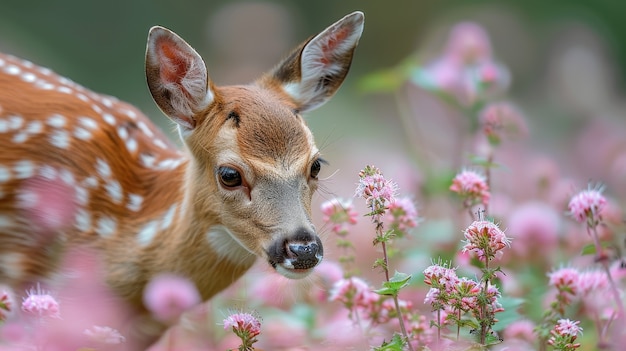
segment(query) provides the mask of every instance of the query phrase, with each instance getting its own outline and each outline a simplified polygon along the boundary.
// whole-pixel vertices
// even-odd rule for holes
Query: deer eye
[[[219,179],[220,183],[226,188],[235,188],[241,186],[243,182],[242,177],[239,171],[234,168],[226,166],[220,166],[217,172]]]
[[[314,160],[311,166],[310,173],[310,177],[316,180],[321,169],[321,163],[320,159],[315,159],[317,160]]]

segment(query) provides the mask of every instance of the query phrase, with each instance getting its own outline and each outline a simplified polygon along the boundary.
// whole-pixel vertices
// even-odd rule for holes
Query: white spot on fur
[[[75,199],[78,204],[83,205],[87,205],[89,201],[89,191],[83,187],[75,187]]]
[[[135,112],[131,110],[127,109],[124,109],[120,111],[125,114],[130,118],[134,120],[137,116]]]
[[[72,172],[66,169],[62,169],[64,170],[61,170],[60,175],[61,180],[66,184],[71,186],[75,185],[75,180],[74,176]]]
[[[75,127],[74,132],[75,133],[73,133],[76,138],[86,141],[90,139],[92,136],[91,131],[90,133],[87,129],[80,127]]]
[[[137,151],[138,145],[136,139],[132,138],[130,139],[128,139],[125,144],[127,149],[130,153],[134,153]]]
[[[111,108],[113,106],[113,102],[108,98],[102,98],[101,101],[106,107]],[[106,119],[106,115],[102,117],[105,117],[105,121]]]
[[[18,133],[13,135],[12,142],[15,143],[23,143],[29,138],[29,134],[24,132],[20,133]]]
[[[95,104],[92,104],[91,106],[92,110],[98,114],[98,115],[102,114],[103,111],[101,107]]]
[[[254,262],[256,255],[243,246],[225,226],[219,225],[210,228],[206,235],[206,239],[208,243],[218,255],[222,258],[235,263],[250,263]]]
[[[8,65],[10,66],[6,66],[4,70],[5,72],[6,73],[10,75],[17,75],[21,73],[21,69],[18,66],[14,65]]]
[[[65,86],[61,86],[56,89],[56,90],[61,93],[71,95],[73,95],[75,91],[70,88]]]
[[[79,94],[74,95],[82,101],[84,102],[88,102],[90,101],[88,97],[85,94],[81,93],[77,93]]]
[[[9,128],[12,130],[16,130],[20,129],[23,125],[24,123],[24,119],[20,116],[10,116],[9,119]]]
[[[141,208],[144,199],[142,196],[135,194],[129,194],[128,196],[129,198],[127,206],[127,209],[132,210],[130,211],[138,212]]]
[[[102,216],[104,217],[99,218],[97,223],[96,232],[102,237],[109,237],[115,233],[116,231],[117,225],[117,221],[114,219],[106,216]]]
[[[86,232],[90,230],[92,225],[91,222],[91,214],[87,211],[84,209],[79,209],[76,213],[76,227],[81,231]]]
[[[107,179],[110,178],[112,174],[111,169],[109,165],[106,161],[103,160],[98,158],[96,161],[96,169],[98,173],[103,179]]]
[[[89,177],[84,179],[82,183],[85,187],[90,188],[94,188],[98,186],[99,182],[97,178],[93,176],[91,176]]]
[[[23,160],[15,163],[13,169],[15,173],[17,179],[25,179],[31,177],[35,172],[35,166],[31,161],[27,160]]]
[[[176,213],[177,207],[176,203],[169,208],[164,217],[161,225],[161,229],[166,229],[172,225]]]
[[[114,203],[119,204],[122,202],[123,196],[123,191],[121,186],[119,182],[115,180],[110,180],[105,185],[105,189],[110,197],[113,201]]]
[[[9,131],[9,123],[8,121],[4,119],[0,119],[0,133],[5,133]]]
[[[117,133],[119,137],[123,140],[126,140],[128,137],[129,136],[128,131],[124,126],[119,126],[117,129]]]
[[[30,72],[25,72],[27,73],[22,74],[21,79],[26,82],[28,83],[32,83],[36,81],[37,79],[36,75]]]
[[[150,244],[158,232],[159,223],[156,219],[143,226],[137,235],[137,239],[138,243],[142,246],[146,246]]]
[[[25,129],[24,132],[31,134],[36,134],[40,133],[43,129],[43,126],[41,122],[39,121],[33,121],[29,123]]]
[[[108,113],[107,113],[102,116],[104,121],[108,124],[113,126],[116,125],[116,121],[114,116]]]
[[[66,131],[62,130],[55,130],[57,131],[53,131],[50,135],[50,142],[52,145],[62,149],[66,149],[69,147],[70,143],[70,139],[69,135]]]
[[[20,208],[26,209],[27,208],[31,208],[35,207],[39,199],[39,197],[37,193],[30,191],[21,191],[17,196],[17,206]]]
[[[150,138],[152,138],[154,135],[151,129],[142,121],[141,121],[137,123],[138,128],[145,134]]]
[[[46,123],[50,126],[56,128],[62,128],[65,126],[66,122],[66,118],[64,116],[57,114],[56,114],[49,116]]]
[[[165,142],[160,139],[154,139],[153,144],[154,142],[154,145],[162,149],[167,149],[167,146]]]
[[[146,154],[140,154],[139,156],[141,164],[145,167],[147,168],[151,168],[153,167],[156,160],[156,157],[152,155]]]
[[[93,119],[89,117],[79,117],[79,119],[78,119],[80,124],[87,129],[94,130],[98,129],[98,123]]]
[[[43,165],[39,170],[40,175],[48,180],[52,180],[56,179],[57,175],[57,171],[52,166],[48,165]]]
[[[10,169],[4,166],[0,165],[0,183],[3,183],[8,181],[12,179],[11,171]]]

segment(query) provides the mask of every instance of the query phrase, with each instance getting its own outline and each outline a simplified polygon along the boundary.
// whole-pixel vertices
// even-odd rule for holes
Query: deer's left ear
[[[301,45],[269,74],[264,78],[272,83],[278,83],[283,90],[297,103],[299,111],[304,112],[318,107],[325,103],[338,89],[344,80],[351,64],[354,51],[362,34],[364,22],[364,14],[357,11],[346,16],[326,29],[316,36]]]

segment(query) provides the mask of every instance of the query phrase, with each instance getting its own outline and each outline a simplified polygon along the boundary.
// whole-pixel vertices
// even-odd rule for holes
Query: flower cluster
[[[459,195],[464,200],[465,204],[469,207],[479,203],[487,206],[491,197],[488,184],[484,176],[472,170],[464,170],[455,176],[449,189]]]
[[[380,222],[382,216],[385,212],[390,204],[394,202],[397,189],[397,184],[394,182],[385,178],[380,170],[373,166],[366,166],[359,174],[359,182],[355,193],[355,197],[359,197],[365,199],[367,207],[371,210],[370,214],[375,222]]]
[[[596,226],[602,218],[602,212],[607,203],[606,198],[602,195],[603,187],[598,187],[595,189],[590,188],[575,195],[570,201],[568,205],[568,209],[571,216],[577,221],[581,223],[587,223],[591,226]]]
[[[478,102],[494,96],[505,90],[508,86],[510,81],[510,75],[506,67],[494,59],[489,38],[485,30],[475,23],[465,22],[457,25],[451,30],[446,48],[443,54],[431,63],[415,71],[412,77],[412,82],[423,88],[452,98],[455,103],[462,106],[472,106]]]
[[[406,196],[402,198],[398,198],[389,204],[387,218],[385,221],[391,229],[393,229],[397,236],[401,236],[406,233],[410,229],[416,227],[418,223],[418,213],[412,200]]]
[[[555,350],[566,351],[571,351],[580,347],[581,343],[575,343],[578,335],[582,333],[582,329],[579,325],[580,321],[572,321],[568,319],[560,319],[554,327],[552,331],[550,332],[551,336],[547,343],[553,346]]]
[[[351,200],[340,199],[338,198],[333,198],[333,199],[326,201],[321,204],[321,211],[323,215],[323,221],[331,226],[331,231],[337,235],[344,236],[349,232],[349,226],[357,223],[358,214],[355,210]]]
[[[234,313],[230,315],[223,321],[224,329],[231,329],[241,340],[241,344],[238,349],[240,351],[248,351],[253,350],[253,344],[257,341],[256,337],[261,333],[261,323],[259,318],[249,313]]]
[[[11,294],[8,290],[4,289],[3,289],[1,290],[0,291],[0,322],[5,321],[13,309],[13,300]]]
[[[23,301],[21,306],[23,311],[31,315],[39,318],[48,317],[59,319],[60,315],[59,303],[57,301],[49,292],[41,289],[39,284],[36,289],[32,289],[28,291],[27,296]]]
[[[174,321],[184,312],[199,303],[201,299],[200,295],[195,285],[187,279],[179,276],[168,274],[163,274],[153,278],[146,286],[143,298],[144,304],[156,319],[165,323],[170,323]]]
[[[464,231],[464,235],[466,242],[462,250],[463,252],[472,251],[476,253],[479,259],[488,261],[503,255],[501,250],[510,245],[510,241],[502,230],[493,222],[482,220],[484,221],[475,221]]]
[[[481,112],[479,116],[479,121],[482,127],[483,133],[492,144],[496,145],[500,143],[504,136],[513,135],[517,135],[524,136],[527,132],[527,127],[524,119],[519,111],[508,102],[498,102],[487,105]]]

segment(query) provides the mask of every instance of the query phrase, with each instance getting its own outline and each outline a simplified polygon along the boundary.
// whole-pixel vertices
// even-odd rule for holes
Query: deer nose
[[[315,242],[311,242],[304,244],[300,243],[292,244],[288,244],[287,248],[288,252],[288,256],[293,257],[292,262],[295,269],[307,269],[315,267],[319,261],[318,255],[319,249],[319,245]]]
[[[292,279],[300,279],[310,274],[314,267],[320,263],[323,258],[323,247],[320,238],[312,231],[304,228],[300,228],[288,236],[280,238],[274,241],[267,250],[268,262],[281,274]]]

